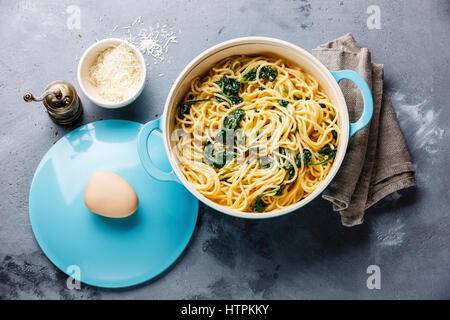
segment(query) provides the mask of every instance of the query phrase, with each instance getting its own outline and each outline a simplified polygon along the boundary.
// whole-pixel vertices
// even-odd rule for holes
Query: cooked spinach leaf
[[[205,161],[208,165],[219,169],[223,167],[226,163],[227,159],[227,155],[226,150],[221,149],[217,150],[214,149],[214,145],[209,141],[208,140],[205,144],[203,151]]]
[[[335,156],[335,154],[334,154],[330,156],[326,159],[320,162],[315,163],[308,165],[311,166],[315,166],[319,165],[324,164],[332,160]]]
[[[259,76],[260,79],[267,79],[272,82],[275,80],[278,75],[278,73],[277,69],[269,67],[270,66],[263,66],[260,71]]]
[[[263,201],[262,198],[264,196],[268,194],[275,193],[275,195],[281,195],[283,191],[284,187],[284,185],[281,185],[276,188],[260,194],[255,198],[255,202],[251,205],[251,209],[254,211],[259,212],[264,212],[268,205],[268,204]]]
[[[247,149],[244,153],[244,157],[248,157],[250,154],[254,152],[259,153],[259,147],[251,147]]]
[[[289,176],[288,179],[292,179],[295,174],[295,170],[291,162],[287,162],[289,163],[283,167],[288,173]]]
[[[190,107],[194,104],[198,102],[201,102],[210,101],[210,99],[201,99],[199,100],[192,100],[184,102],[179,104],[178,109],[178,116],[180,119],[184,119],[184,115],[189,113],[190,109]],[[191,96],[193,97],[192,94]]]
[[[279,153],[284,156],[288,156],[289,155],[289,151],[285,148],[283,147],[279,147]]]
[[[295,95],[292,97],[296,100],[302,100],[302,98]],[[310,97],[305,97],[304,100],[310,100]]]
[[[234,57],[231,61],[230,65],[230,69],[233,70],[234,65],[235,61]]]
[[[240,87],[240,83],[238,80],[230,78],[223,76],[220,80],[216,82],[220,87],[222,92],[226,95],[235,96],[239,94]]]
[[[278,73],[277,69],[269,67],[270,66],[263,66],[260,71],[259,74],[259,79],[264,79],[268,80],[272,82],[277,78]],[[256,81],[256,76],[258,68],[255,68],[243,76],[243,81],[241,82],[247,82]]]
[[[237,130],[231,129],[223,129],[216,135],[214,139],[214,143],[219,143],[225,145],[229,145],[228,141],[233,141],[234,146],[235,145],[244,145],[246,140],[246,136],[242,132],[242,131],[239,127]]]
[[[317,152],[319,155],[324,156],[328,156],[336,152],[336,149],[330,148],[332,147],[328,144],[325,146]]]
[[[257,88],[261,91],[265,90],[265,87],[260,86],[260,87]]]
[[[256,78],[257,68],[256,68],[252,70],[243,76],[245,82],[256,81]]]
[[[204,146],[203,149],[203,153],[205,161],[208,165],[212,166],[216,160],[214,156],[214,148],[213,144],[209,141],[207,141]]]
[[[261,166],[262,169],[266,169],[271,168],[273,163],[272,162],[268,156],[263,156],[259,158]]]
[[[222,94],[222,96],[218,95],[215,95],[216,100],[220,102],[224,102],[228,103],[229,102],[222,97],[223,96],[229,99],[230,100],[232,105],[236,105],[241,103],[244,100],[240,97],[238,96],[229,96]]]
[[[238,80],[230,78],[223,76],[220,80],[215,83],[220,86],[221,90],[215,97],[220,102],[228,102],[222,97],[224,97],[230,100],[233,105],[239,104],[243,101],[241,97],[239,95],[240,87],[240,83]]]
[[[227,116],[225,118],[223,122],[223,128],[226,129],[236,130],[239,126],[240,122],[243,118],[245,115],[245,111],[241,109],[236,109],[231,113]]]
[[[303,150],[303,160],[304,166],[308,166],[312,158],[312,153],[309,149],[305,148]]]
[[[268,163],[262,164],[261,168],[263,169],[267,169],[271,167],[272,164],[270,162],[266,162]]]
[[[287,160],[285,160],[285,165],[282,167],[288,172],[289,178],[289,179],[293,179],[292,178],[295,174],[295,170],[291,162]],[[289,156],[289,150],[285,149],[287,148],[280,147],[279,149],[281,154],[285,156]]]
[[[226,150],[218,150],[214,152],[214,156],[215,160],[214,165],[215,167],[220,169],[221,168],[226,164],[227,160],[227,154]]]
[[[338,133],[334,130],[331,131],[333,137],[335,141],[337,141]]]
[[[224,145],[226,145],[226,141],[230,134],[232,135],[234,133],[227,132],[231,130],[222,129],[216,136],[214,140],[215,143],[220,143]]]
[[[262,200],[262,196],[265,194],[260,194],[255,198],[255,202],[251,205],[251,210],[258,212],[264,212],[268,204],[267,204]]]
[[[330,145],[327,145],[317,152],[320,155],[327,158],[317,163],[310,164],[309,166],[315,166],[323,164],[328,162],[333,159],[336,155],[337,151],[337,149],[332,149]]]
[[[283,184],[279,186],[278,189],[278,191],[274,194],[278,196],[281,195],[282,195],[283,192],[286,185]]]
[[[234,139],[234,145],[241,143],[245,143],[245,135],[239,132],[239,123],[245,115],[245,112],[241,109],[237,109],[224,119],[223,129],[217,134],[214,140],[214,144],[209,141],[205,143],[203,151],[205,162],[209,165],[216,168],[222,168],[230,158],[237,156],[236,148],[231,145],[229,147],[228,139]],[[220,149],[215,149],[215,145],[219,144],[222,145]],[[236,132],[241,134],[240,136],[236,135]],[[226,150],[222,148],[226,145]]]
[[[301,166],[301,161],[303,161],[303,165],[307,167],[310,162],[312,157],[312,154],[310,150],[306,148],[304,148],[302,152],[302,153],[298,153],[296,156],[296,164],[299,169]],[[302,155],[303,154],[303,157]]]
[[[283,100],[279,100],[278,102],[280,106],[284,107],[288,107],[287,106],[289,103],[289,101]]]

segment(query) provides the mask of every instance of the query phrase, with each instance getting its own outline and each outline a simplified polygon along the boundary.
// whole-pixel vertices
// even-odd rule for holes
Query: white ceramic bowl
[[[143,56],[139,49],[132,44],[125,40],[117,38],[109,38],[97,42],[90,46],[84,53],[79,61],[77,73],[77,79],[82,91],[90,101],[97,105],[105,108],[114,109],[123,107],[133,102],[140,95],[143,90],[146,78],[146,64]],[[105,99],[99,95],[95,87],[88,80],[90,66],[94,63],[100,53],[110,47],[118,45],[122,43],[128,45],[136,55],[143,71],[138,88],[128,99],[118,102],[112,102]]]
[[[337,172],[344,158],[350,136],[366,126],[370,121],[373,111],[373,103],[370,89],[362,77],[355,72],[347,70],[335,72],[331,72],[319,61],[306,51],[290,43],[277,39],[262,37],[246,37],[235,39],[221,43],[201,53],[188,64],[175,81],[167,98],[162,118],[148,123],[142,128],[138,138],[138,151],[144,167],[155,179],[181,182],[190,192],[207,205],[221,212],[238,217],[251,218],[268,218],[282,215],[293,211],[306,205],[321,193],[331,181]],[[174,145],[170,138],[175,123],[174,119],[177,105],[182,100],[190,85],[191,80],[197,76],[206,74],[216,63],[227,57],[240,54],[249,55],[264,55],[281,57],[300,67],[315,78],[339,111],[338,124],[340,128],[340,139],[337,154],[332,167],[326,178],[320,184],[315,191],[300,201],[287,207],[273,211],[260,213],[248,212],[242,212],[222,206],[210,200],[201,194],[188,182],[179,168],[176,157],[173,153]],[[360,89],[363,96],[365,106],[363,114],[356,123],[350,123],[346,103],[338,82],[343,79],[348,79],[354,81]],[[164,173],[155,166],[148,155],[147,140],[153,130],[162,130],[166,152],[173,171]]]

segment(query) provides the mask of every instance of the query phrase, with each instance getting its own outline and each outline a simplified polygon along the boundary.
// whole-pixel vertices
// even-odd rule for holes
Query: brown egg
[[[115,218],[123,218],[129,216],[135,212],[138,206],[138,198],[136,193],[128,182],[117,174],[107,171],[100,170],[102,171],[97,171],[92,174],[87,184],[84,195],[84,202],[89,210],[95,213],[106,217]]]

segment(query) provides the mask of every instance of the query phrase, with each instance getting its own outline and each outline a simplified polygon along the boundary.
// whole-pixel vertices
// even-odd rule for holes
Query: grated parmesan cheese
[[[93,65],[89,69],[89,81],[97,90],[99,95],[108,101],[113,102],[118,102],[126,100],[132,96],[139,88],[143,75],[143,71],[137,56],[127,44],[121,44],[117,46],[109,48],[100,53]]]

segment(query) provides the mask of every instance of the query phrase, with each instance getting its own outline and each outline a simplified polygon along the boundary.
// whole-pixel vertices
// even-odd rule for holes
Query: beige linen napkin
[[[403,136],[399,128],[396,117],[388,101],[383,94],[383,79],[384,65],[372,63],[370,51],[366,48],[360,48],[351,33],[322,45],[313,50],[313,54],[330,70],[338,70],[351,69],[362,75],[371,87],[374,101],[374,114],[371,123],[364,129],[355,134],[350,140],[345,158],[339,171],[321,197],[332,202],[334,211],[340,211],[342,224],[347,227],[362,224],[365,210],[386,196],[396,191],[415,185],[414,170]],[[340,86],[345,96],[351,121],[355,122],[361,114],[363,109],[363,102],[358,88],[352,83],[348,81],[341,81]]]

